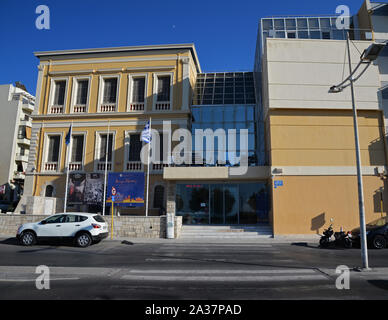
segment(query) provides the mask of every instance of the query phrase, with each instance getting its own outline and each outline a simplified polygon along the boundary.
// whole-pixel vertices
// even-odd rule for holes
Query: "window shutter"
[[[162,77],[158,77],[158,81],[156,82],[158,83],[157,90],[157,101],[170,101],[170,76],[160,76]]]
[[[78,81],[78,86],[77,95],[76,104],[81,105],[85,105],[87,102],[88,84],[88,80],[82,80]]]

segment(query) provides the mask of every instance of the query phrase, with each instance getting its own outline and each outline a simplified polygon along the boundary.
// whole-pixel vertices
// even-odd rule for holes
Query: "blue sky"
[[[188,1],[174,0],[40,0],[0,0],[0,67],[0,84],[22,81],[31,93],[35,95],[38,59],[33,55],[33,51],[122,46],[179,43],[195,43],[203,72],[218,71],[233,71],[252,70],[256,41],[258,22],[260,18],[273,15],[305,15],[335,14],[335,10],[338,5],[348,5],[352,13],[356,13],[364,0],[292,0],[263,1],[259,0],[194,0]],[[38,30],[35,26],[35,21],[38,16],[35,12],[37,5],[47,5],[50,10],[50,30]]]

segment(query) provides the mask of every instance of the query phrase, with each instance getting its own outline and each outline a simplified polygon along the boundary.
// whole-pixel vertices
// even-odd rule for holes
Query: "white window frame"
[[[158,131],[159,137],[159,144],[161,141],[160,133],[161,134],[164,136],[169,136],[168,143],[165,147],[168,150],[164,149],[164,153],[168,154],[167,155],[167,161],[170,162],[171,162],[170,155],[171,157],[171,154],[169,155],[168,151],[172,151],[172,143],[171,139],[172,135],[168,130],[159,129],[161,130],[155,129],[151,129]],[[155,174],[163,174],[163,169],[165,164],[167,168],[170,163],[164,164],[163,161],[163,159],[159,159],[159,163],[150,163],[151,167],[150,168],[150,173]],[[158,165],[163,166],[160,170],[152,168],[155,166],[153,165]]]
[[[82,155],[81,170],[71,170],[74,171],[83,172],[85,167],[85,158],[86,148],[86,144],[87,138],[86,140],[87,135],[87,131],[72,131],[71,136],[83,136],[83,148]],[[69,165],[72,161],[71,162],[72,155],[72,151],[73,139],[71,138],[69,146],[69,149],[68,149],[70,153],[69,156]]]
[[[61,170],[62,157],[63,139],[63,132],[45,132],[44,135],[44,141],[43,154],[41,166],[41,172],[60,172]],[[48,161],[47,156],[48,158],[49,138],[51,136],[60,136],[59,154],[58,155],[57,170],[54,171],[45,169],[45,165]]]
[[[165,76],[170,76],[170,101],[162,101],[164,102],[168,102],[170,103],[170,107],[168,111],[174,110],[173,109],[173,86],[174,72],[157,72],[153,73],[153,103],[152,110],[155,111],[163,111],[161,110],[156,110],[155,105],[156,107],[156,103],[162,103],[157,101],[157,93],[158,77]]]
[[[97,172],[104,172],[104,170],[98,170],[98,166],[100,155],[99,153],[101,145],[101,135],[103,134],[107,134],[108,136],[108,130],[102,130],[100,131],[96,131],[95,134],[95,142],[94,163],[94,171]],[[116,142],[115,144],[116,136],[116,130],[109,130],[109,135],[111,134],[113,135],[112,142],[112,153],[111,166],[111,170],[106,170],[113,172],[114,170],[115,152],[115,148]]]
[[[99,78],[99,86],[98,101],[98,105],[97,112],[100,113],[110,113],[108,112],[103,112],[99,110],[101,110],[101,106],[103,103],[103,99],[105,83],[105,79],[116,78],[117,78],[116,100],[115,105],[115,109],[114,113],[118,111],[119,100],[119,96],[120,84],[121,75],[117,74],[109,74],[105,75],[100,75]]]
[[[133,172],[144,172],[144,165],[140,158],[141,165],[141,169],[139,170],[128,170],[127,167],[127,163],[129,162],[128,158],[130,147],[130,135],[135,134],[139,134],[141,138],[141,130],[126,130],[124,133],[124,171]],[[145,143],[146,142],[142,141],[142,147],[144,147]]]
[[[73,113],[86,113],[88,112],[90,99],[91,81],[92,80],[91,76],[75,76],[74,78],[73,76],[72,92],[71,103],[71,107],[70,112]],[[85,107],[85,112],[74,112],[74,108],[77,104],[76,103],[78,87],[78,81],[80,80],[88,80],[88,88],[87,99]]]
[[[49,103],[48,110],[47,109],[48,114],[51,114],[51,110],[54,105],[53,106],[54,101],[55,91],[56,86],[56,82],[61,81],[66,81],[65,88],[64,105],[61,107],[63,108],[62,113],[66,113],[67,98],[68,90],[69,77],[54,77],[56,78],[51,78],[50,85]]]
[[[137,111],[140,112],[145,112],[147,108],[147,103],[148,83],[148,73],[136,73],[132,74],[128,74],[128,83],[127,112],[137,112],[135,111],[131,111],[130,109],[130,105],[135,102],[132,101],[133,95],[132,91],[133,87],[133,79],[138,78],[145,78],[144,107],[143,111]]]

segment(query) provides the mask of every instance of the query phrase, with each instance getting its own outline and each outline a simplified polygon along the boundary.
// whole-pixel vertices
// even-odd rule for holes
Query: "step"
[[[203,238],[216,239],[225,239],[229,238],[238,239],[247,239],[268,238],[272,238],[272,230],[271,226],[251,225],[183,225],[182,227],[181,238],[190,239],[188,238],[197,239]]]
[[[234,236],[226,235],[187,235],[181,234],[180,238],[185,239],[267,239],[272,238],[272,235],[250,235],[244,236],[238,235]]]

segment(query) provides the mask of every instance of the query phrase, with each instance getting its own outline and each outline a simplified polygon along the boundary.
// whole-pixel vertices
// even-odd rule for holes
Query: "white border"
[[[103,100],[104,87],[105,83],[104,79],[117,78],[116,100],[116,103],[115,112],[118,112],[119,100],[120,85],[121,75],[119,74],[109,74],[105,75],[100,75],[99,78],[98,100],[97,109],[97,113],[113,113],[111,112],[102,112],[100,111]]]
[[[88,131],[72,131],[71,136],[72,136],[71,139],[69,147],[69,165],[71,162],[72,154],[73,136],[83,136],[83,144],[82,159],[81,164],[82,162],[82,166],[81,170],[73,170],[70,172],[84,172],[85,170],[85,162],[86,144]]]
[[[88,88],[86,105],[86,109],[85,113],[88,113],[90,100],[90,94],[92,78],[91,76],[73,76],[72,79],[73,83],[72,84],[72,91],[71,98],[70,113],[73,114],[74,112],[74,106],[76,105],[76,101],[78,88],[78,81],[81,80],[88,80]],[[74,113],[77,114],[79,113]]]
[[[152,110],[155,111],[161,112],[165,111],[169,111],[173,110],[173,85],[174,81],[173,80],[174,76],[174,72],[157,72],[153,73],[153,89],[152,93],[153,99]],[[170,101],[164,101],[170,103],[170,109],[168,110],[157,110],[156,111],[155,106],[157,102],[157,81],[159,76],[170,76]]]
[[[133,79],[136,78],[145,78],[144,101],[144,111],[135,111],[138,112],[146,112],[147,108],[148,88],[148,73],[135,73],[131,74],[132,73],[128,74],[128,85],[127,104],[126,111],[129,112],[134,112],[129,110],[129,107],[131,103],[136,103],[132,101],[132,95]]]
[[[63,132],[45,132],[44,135],[44,141],[43,154],[41,166],[41,172],[52,173],[56,173],[61,172],[62,157],[63,139]],[[57,170],[55,171],[46,171],[45,168],[45,163],[47,162],[48,150],[49,145],[48,140],[49,136],[60,136],[60,142],[58,158],[57,166]]]
[[[100,173],[105,171],[103,170],[97,170],[97,163],[101,161],[99,161],[100,155],[99,155],[101,140],[101,134],[108,134],[108,130],[102,130],[100,131],[96,131],[95,134],[95,142],[94,163],[94,171]],[[111,162],[111,170],[106,170],[112,172],[114,171],[115,152],[115,150],[116,142],[115,144],[116,136],[116,130],[109,130],[109,134],[113,134],[112,144],[111,149],[112,147],[112,158],[110,162]]]
[[[59,78],[54,77],[56,78],[51,78],[50,85],[49,103],[48,106],[47,114],[51,114],[51,107],[53,106],[55,91],[56,85],[55,87],[55,82],[62,81],[66,81],[65,88],[65,92],[63,110],[62,114],[66,113],[67,102],[68,86],[69,81],[69,77],[57,77]]]
[[[144,165],[140,159],[139,162],[141,162],[141,170],[139,171],[135,171],[127,170],[126,166],[127,162],[129,162],[128,158],[130,145],[130,135],[133,134],[139,134],[141,138],[141,130],[125,130],[124,133],[124,170],[122,171],[131,172],[144,172]],[[146,142],[142,142],[142,147],[144,147],[145,143]]]

